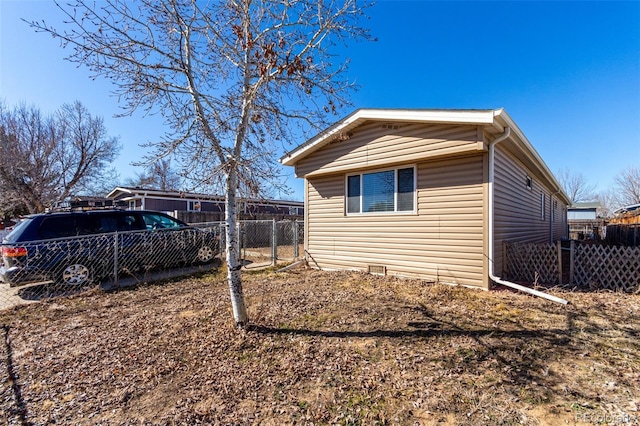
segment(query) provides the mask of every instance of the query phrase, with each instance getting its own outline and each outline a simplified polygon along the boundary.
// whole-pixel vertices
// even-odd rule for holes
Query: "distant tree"
[[[630,165],[624,169],[615,177],[613,190],[617,199],[617,208],[635,204],[640,204],[640,168],[634,165]]]
[[[597,210],[597,216],[604,218],[609,218],[613,216],[613,212],[617,203],[616,198],[611,190],[602,191],[595,195],[595,200],[599,202],[600,206]]]
[[[104,177],[120,148],[117,139],[108,135],[101,118],[93,117],[80,102],[64,105],[54,114],[45,117],[38,108],[23,105],[12,109],[6,108],[4,103],[0,103],[0,156],[3,160],[0,164],[0,183],[2,204],[16,208],[22,206],[31,213],[42,212],[48,207],[72,194],[84,194]]]
[[[596,197],[596,188],[594,184],[589,184],[583,174],[576,172],[571,172],[567,167],[558,172],[558,178],[563,189],[568,196],[572,204],[580,202],[593,201]]]
[[[0,220],[6,220],[10,219],[15,218],[28,213],[28,210],[22,200],[15,198],[10,192],[5,189],[4,182],[1,178],[0,181]]]
[[[147,166],[144,172],[136,174],[136,176],[127,180],[125,184],[129,186],[166,191],[176,191],[182,189],[182,184],[180,176],[171,168],[171,161],[167,159],[160,159],[148,166]]]
[[[106,0],[99,2],[76,0],[73,5],[59,6],[67,16],[68,31],[60,31],[42,22],[30,22],[36,30],[45,31],[62,40],[63,46],[74,48],[67,59],[89,67],[94,74],[104,76],[114,83],[129,113],[140,107],[161,112],[171,132],[161,141],[153,142],[158,159],[170,155],[181,159],[181,172],[208,186],[218,186],[225,194],[227,275],[236,325],[243,326],[248,321],[242,288],[238,250],[236,199],[241,188],[247,190],[245,196],[258,193],[269,184],[278,185],[277,142],[300,139],[300,131],[316,132],[329,124],[328,114],[336,114],[348,101],[346,95],[355,86],[343,77],[346,66],[331,51],[338,43],[343,44],[352,39],[370,39],[368,32],[358,25],[367,1],[347,0],[334,1],[314,0],[233,0],[206,2],[191,0]]]

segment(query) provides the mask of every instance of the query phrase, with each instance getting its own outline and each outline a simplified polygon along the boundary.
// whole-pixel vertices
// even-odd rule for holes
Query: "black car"
[[[0,269],[0,280],[13,286],[43,281],[52,281],[70,285],[83,285],[125,272],[131,273],[153,269],[163,269],[181,265],[188,265],[212,262],[218,250],[218,243],[214,232],[192,227],[163,213],[150,211],[106,210],[54,212],[27,216],[14,227],[13,231],[4,238],[1,250],[3,263]]]

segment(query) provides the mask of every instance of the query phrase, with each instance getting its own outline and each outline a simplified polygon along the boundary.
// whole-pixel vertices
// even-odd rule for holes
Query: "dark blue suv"
[[[13,231],[4,238],[1,249],[3,263],[0,267],[0,280],[13,287],[34,282],[51,281],[77,286],[99,281],[109,276],[113,277],[117,274],[168,268],[176,266],[212,262],[218,250],[218,241],[214,232],[192,227],[163,213],[150,211],[106,210],[43,213],[27,216],[14,227]]]

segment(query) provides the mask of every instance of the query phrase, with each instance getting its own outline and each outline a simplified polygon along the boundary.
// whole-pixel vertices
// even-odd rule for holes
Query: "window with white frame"
[[[129,200],[128,205],[128,209],[131,210],[135,210],[136,208],[136,201],[134,200]]]
[[[201,206],[200,201],[195,200],[191,201],[188,201],[187,211],[194,211],[198,212],[201,211]]]
[[[346,179],[346,214],[396,212],[415,212],[416,176],[415,167],[408,167],[350,175]]]

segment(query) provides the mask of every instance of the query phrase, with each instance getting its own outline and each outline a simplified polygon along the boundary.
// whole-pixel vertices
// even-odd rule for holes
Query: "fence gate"
[[[255,221],[239,221],[239,243],[240,256],[246,268],[261,267],[271,264],[275,265],[278,260],[293,260],[301,256],[302,250],[304,230],[304,222],[287,220],[282,221],[270,220],[259,220]]]

